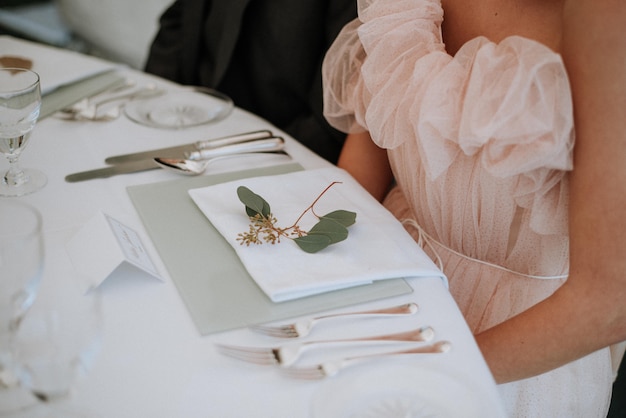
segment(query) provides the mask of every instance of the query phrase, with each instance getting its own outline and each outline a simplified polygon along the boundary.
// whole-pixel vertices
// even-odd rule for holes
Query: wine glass
[[[6,156],[10,165],[9,169],[0,182],[0,196],[20,196],[31,193],[40,189],[47,183],[47,178],[41,171],[33,169],[21,169],[19,163],[19,157],[26,146],[31,132],[35,125],[40,112],[41,102],[40,84],[38,74],[30,70],[17,68],[2,68],[0,72],[0,152]]]
[[[46,269],[36,301],[23,319],[15,338],[14,355],[18,379],[22,387],[28,390],[38,398],[39,403],[24,410],[24,416],[51,417],[90,417],[95,415],[72,404],[71,392],[77,378],[86,374],[91,367],[100,349],[102,336],[101,298],[99,290],[90,287],[88,279],[81,276],[70,266],[58,262]]]
[[[11,200],[0,200],[0,407],[8,406],[9,400],[18,401],[14,392],[14,360],[12,354],[12,350],[17,330],[24,316],[35,300],[41,278],[44,256],[41,215],[35,208],[22,202]]]

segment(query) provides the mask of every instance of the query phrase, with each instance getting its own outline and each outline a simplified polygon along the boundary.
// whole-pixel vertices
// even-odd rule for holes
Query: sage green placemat
[[[86,97],[89,97],[110,88],[121,86],[124,82],[124,78],[114,70],[110,70],[84,79],[71,84],[63,85],[47,94],[42,97],[42,104],[39,118],[42,119],[56,112],[61,109],[71,105]]]
[[[243,266],[235,252],[197,207],[187,193],[189,189],[202,187],[247,177],[282,174],[303,169],[298,163],[279,166],[206,176],[193,177],[159,183],[129,187],[127,191],[182,298],[200,334],[205,335],[260,323],[288,318],[412,292],[411,287],[402,279],[385,280],[371,284],[274,304],[256,284]]]

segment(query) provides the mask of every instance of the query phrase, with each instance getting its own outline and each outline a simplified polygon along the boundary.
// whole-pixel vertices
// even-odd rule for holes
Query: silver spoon
[[[165,169],[187,176],[195,176],[203,173],[210,162],[214,160],[214,159],[196,161],[187,159],[165,158],[156,157],[154,160],[158,165]]]
[[[258,152],[251,152],[247,153],[241,153],[229,155],[222,155],[203,160],[195,160],[180,158],[171,158],[157,157],[153,159],[159,166],[167,170],[186,176],[196,176],[205,172],[208,165],[213,162],[228,158],[243,156],[252,156],[262,154]],[[265,152],[266,153],[270,153],[288,156],[290,155],[283,151]]]
[[[283,150],[285,145],[282,137],[272,137],[264,139],[248,141],[189,153],[186,158],[173,158],[157,157],[153,159],[157,164],[163,168],[171,170],[180,174],[192,176],[202,174],[210,163],[221,159],[245,155],[254,155],[260,153],[281,153],[287,155]]]

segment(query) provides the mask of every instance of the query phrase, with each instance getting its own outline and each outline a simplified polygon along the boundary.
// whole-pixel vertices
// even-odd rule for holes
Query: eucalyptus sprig
[[[291,226],[284,228],[277,226],[277,220],[271,211],[269,203],[263,198],[244,186],[238,187],[237,192],[239,199],[245,206],[246,213],[251,221],[248,232],[238,233],[237,239],[241,245],[260,244],[264,242],[273,244],[280,243],[281,237],[292,239],[304,252],[315,253],[335,243],[345,240],[348,235],[348,227],[355,223],[356,213],[344,210],[337,210],[322,216],[315,214],[314,206],[319,200],[331,187],[341,182],[332,182],[302,213]],[[300,228],[299,223],[307,212],[311,212],[319,220],[309,231],[305,231]]]

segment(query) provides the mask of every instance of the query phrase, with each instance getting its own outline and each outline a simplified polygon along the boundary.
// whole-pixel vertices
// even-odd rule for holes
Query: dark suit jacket
[[[177,0],[161,17],[159,30],[151,47],[145,70],[186,85],[201,85],[211,87],[228,94],[238,106],[259,115],[285,131],[315,152],[332,162],[336,162],[345,136],[328,125],[322,114],[321,64],[326,51],[343,26],[356,17],[356,2],[352,0]]]

